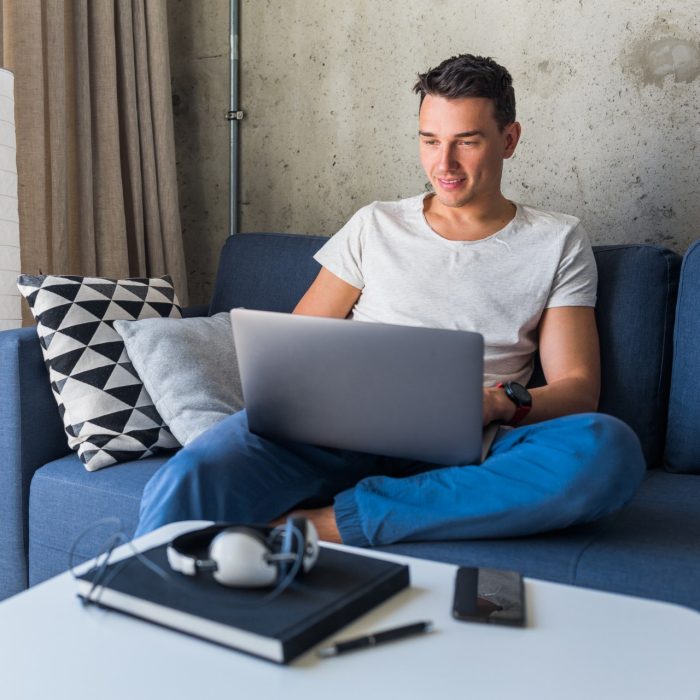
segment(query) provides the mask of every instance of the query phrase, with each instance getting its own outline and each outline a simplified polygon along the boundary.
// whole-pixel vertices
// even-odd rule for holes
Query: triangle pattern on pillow
[[[125,285],[119,286],[115,291],[112,297],[113,301],[143,302],[149,290],[141,285]]]
[[[45,285],[42,288],[47,291],[49,291],[67,300],[74,301],[82,286],[74,283],[62,283],[59,281],[58,283]]]
[[[89,346],[102,321],[96,320],[92,322],[88,321],[71,327],[64,327],[57,331],[64,336],[72,338],[83,346]]]
[[[113,362],[111,363],[118,363],[124,354],[124,346],[123,341],[113,341],[111,342],[93,344],[92,349],[95,352],[107,358]]]
[[[125,310],[129,315],[129,317],[137,319],[144,317],[154,316],[156,314],[147,314],[146,316],[142,316],[145,305],[143,301],[138,300],[136,301],[130,300],[112,299],[113,303]]]
[[[110,302],[104,298],[100,300],[91,300],[76,302],[77,306],[94,315],[98,319],[103,319],[106,311],[109,306]]]
[[[111,388],[113,389],[104,389],[107,393],[121,401],[131,406],[136,407],[136,403],[143,390],[144,392],[143,386],[139,384],[132,384],[126,386]]]
[[[105,278],[51,275],[43,276],[20,275],[17,285],[27,300],[37,321],[37,329],[52,388],[71,448],[77,451],[89,472],[121,461],[142,458],[162,449],[174,448],[179,445],[165,425],[127,356],[122,339],[112,326],[113,321],[157,317],[182,317],[170,278],[110,280]]]

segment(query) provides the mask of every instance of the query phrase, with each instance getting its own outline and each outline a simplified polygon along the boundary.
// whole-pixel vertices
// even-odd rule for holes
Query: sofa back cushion
[[[228,238],[221,253],[217,277],[209,311],[209,315],[239,307],[281,312],[291,312],[320,270],[320,265],[312,258],[328,237],[291,234],[261,233],[248,234],[240,233]]]
[[[601,392],[599,411],[613,415],[626,422],[638,435],[649,467],[660,467],[663,459],[671,370],[675,309],[681,257],[667,249],[649,245],[594,246],[599,278],[596,315],[601,345]]]
[[[674,337],[673,365],[670,394],[665,459],[665,468],[671,472],[700,474],[700,270],[700,241],[696,241],[688,250],[684,258],[681,272]]]
[[[601,343],[602,386],[599,410],[617,417],[628,423],[638,434],[649,466],[659,466],[662,462],[668,401],[674,313],[681,257],[667,249],[648,245],[615,245],[594,247],[599,276],[597,307],[596,311]],[[210,314],[228,310],[236,306],[284,312],[291,311],[313,280],[320,267],[311,257],[327,239],[323,237],[286,234],[238,234],[228,239],[222,252]],[[540,370],[533,376],[532,387],[545,382]]]

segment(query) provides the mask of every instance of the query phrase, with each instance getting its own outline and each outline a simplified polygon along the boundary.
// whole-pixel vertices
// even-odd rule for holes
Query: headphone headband
[[[266,525],[245,525],[230,523],[218,523],[183,534],[173,539],[167,547],[168,563],[173,570],[183,574],[193,576],[200,572],[211,572],[215,580],[225,585],[251,587],[270,585],[283,579],[293,570],[292,578],[299,572],[308,571],[314,564],[318,555],[318,544],[316,531],[312,524],[304,519],[289,518],[285,525],[274,528]]]
[[[199,571],[215,571],[218,565],[208,556],[208,548],[215,537],[229,528],[243,527],[248,534],[258,533],[265,538],[264,543],[272,532],[273,528],[261,525],[252,525],[240,526],[233,523],[216,523],[209,526],[181,534],[172,540],[167,547],[167,554],[168,562],[172,569],[183,574],[193,576]],[[201,553],[207,555],[204,557],[197,556]]]

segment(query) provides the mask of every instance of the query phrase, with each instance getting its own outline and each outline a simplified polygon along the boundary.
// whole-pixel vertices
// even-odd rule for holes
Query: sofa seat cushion
[[[102,518],[115,517],[121,520],[121,528],[130,540],[138,520],[141,495],[146,483],[160,466],[166,462],[171,453],[162,453],[138,461],[126,462],[98,472],[88,472],[83,468],[77,455],[72,454],[46,464],[36,472],[31,482],[29,504],[29,585],[34,585],[67,569],[70,551],[74,542],[85,529]],[[90,558],[100,551],[113,533],[117,531],[118,524],[103,524],[85,533],[76,550],[76,563]]]
[[[619,513],[591,524],[534,537],[494,540],[404,543],[381,548],[386,551],[462,565],[514,569],[535,578],[668,601],[700,609],[700,554],[697,546],[700,541],[700,476],[670,474],[659,470],[650,470],[633,501]],[[70,455],[47,464],[37,472],[32,482],[30,497],[30,586],[68,569],[68,557],[73,542],[89,525],[104,517],[121,517],[124,532],[129,536],[135,531],[143,488],[154,472],[167,460],[167,456],[126,463],[93,474],[76,468],[78,456]],[[82,561],[98,552],[115,529],[112,525],[93,529],[82,539],[75,558]]]
[[[503,540],[400,544],[382,548],[387,551],[468,566],[479,566],[519,570],[527,576],[591,588],[661,600],[684,605],[700,610],[700,552],[698,545],[700,538],[700,477],[687,475],[672,475],[660,470],[650,470],[632,502],[619,513],[591,524],[535,537]]]
[[[687,475],[672,475],[659,470],[654,470],[631,504],[601,533],[582,554],[577,568],[575,584],[592,588],[598,588],[664,600],[700,609],[700,482],[700,477]]]

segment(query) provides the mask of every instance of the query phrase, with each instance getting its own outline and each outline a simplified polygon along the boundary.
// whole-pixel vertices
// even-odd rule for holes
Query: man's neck
[[[441,203],[435,195],[427,196],[424,201],[424,213],[426,220],[430,226],[438,235],[451,240],[473,241],[489,237],[503,228],[513,219],[516,213],[515,205],[499,193],[498,196],[485,202],[471,202],[460,207],[449,207]]]

